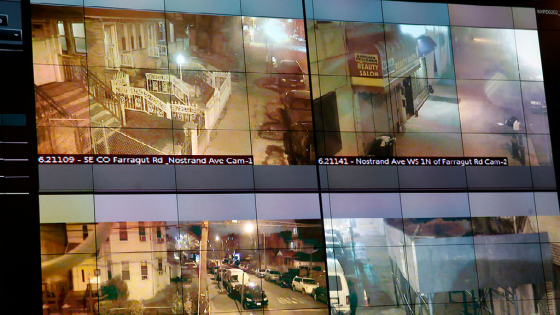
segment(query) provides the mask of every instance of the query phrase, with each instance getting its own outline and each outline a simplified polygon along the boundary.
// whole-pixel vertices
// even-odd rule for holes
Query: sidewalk
[[[210,274],[206,274],[207,279],[209,295],[209,313],[213,314],[218,313],[226,315],[227,314],[238,314],[240,313],[237,308],[236,303],[233,299],[230,298],[224,289],[221,293],[218,286],[218,282],[214,280],[214,275]]]

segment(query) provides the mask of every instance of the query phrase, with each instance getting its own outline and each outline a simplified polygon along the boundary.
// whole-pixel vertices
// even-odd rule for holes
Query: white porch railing
[[[172,112],[172,116],[174,120],[195,123],[198,127],[200,130],[204,124],[205,114],[203,110],[197,106],[193,105],[186,105],[176,102],[171,103]]]
[[[121,54],[121,62],[120,62],[122,67],[128,67],[133,68],[134,66],[133,57],[132,53],[125,53]]]
[[[147,73],[146,75],[147,83],[147,89],[152,92],[157,93],[164,93],[173,95],[181,102],[186,105],[190,105],[190,98],[195,96],[196,91],[194,87],[172,75]]]
[[[171,119],[171,108],[170,104],[164,102],[143,88],[138,88],[126,86],[114,86],[115,93],[119,94],[119,99],[122,105],[126,109],[145,112],[151,115]]]
[[[173,76],[162,74],[146,74],[148,90],[141,88],[131,87],[129,81],[128,75],[123,72],[118,72],[113,80],[111,80],[113,92],[118,95],[121,106],[125,109],[140,111],[157,116],[180,121],[197,123],[198,129],[213,129],[216,125],[223,110],[231,94],[231,74],[228,72],[212,72],[208,71],[207,74],[208,81],[215,85],[214,93],[205,105],[204,109],[200,108],[189,101],[191,95],[195,94],[194,88],[183,81]],[[178,98],[179,102],[166,103],[150,92],[170,93]]]
[[[115,74],[113,79],[111,80],[111,84],[113,92],[117,92],[115,88],[119,86],[125,86],[129,87],[130,86],[129,77],[126,73],[120,71]]]
[[[205,113],[205,129],[213,129],[216,124],[225,105],[231,94],[231,73],[227,72],[209,72],[208,78],[214,84],[219,85],[214,88],[214,94],[206,104]]]
[[[200,130],[205,124],[205,112],[197,106],[190,103],[188,101],[188,96],[183,97],[187,102],[176,102],[168,103],[163,101],[151,93],[147,90],[142,88],[130,87],[129,80],[129,76],[123,72],[118,72],[111,81],[113,91],[119,95],[119,100],[124,109],[139,111],[152,115],[180,121],[196,123]],[[160,93],[169,93],[169,85],[160,84],[163,82],[170,82],[165,79],[169,75],[155,74],[147,74],[148,86]],[[177,91],[173,91],[174,89],[172,84],[171,89],[172,93],[176,93],[179,100],[180,98],[180,92],[186,95],[187,91],[180,91],[177,87]]]

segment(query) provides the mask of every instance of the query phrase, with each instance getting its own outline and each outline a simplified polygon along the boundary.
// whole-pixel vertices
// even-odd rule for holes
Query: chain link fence
[[[104,126],[101,124],[91,129],[92,143],[92,150],[93,154],[103,154],[126,155],[168,155],[168,154],[150,145],[128,135],[114,128]]]

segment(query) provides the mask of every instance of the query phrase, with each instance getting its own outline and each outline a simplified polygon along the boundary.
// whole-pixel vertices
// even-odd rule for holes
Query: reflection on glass
[[[529,155],[531,166],[553,166],[553,160],[551,144],[551,140],[549,135],[533,135],[529,134],[527,138],[527,143],[529,150]]]
[[[543,310],[539,300],[546,300],[545,281],[543,271],[543,263],[540,244],[493,244],[491,245],[475,245],[476,259],[479,285],[484,298],[484,305],[498,309],[505,314],[545,314],[546,306]],[[521,274],[517,270],[525,270]],[[526,301],[531,303],[522,302]]]
[[[533,82],[521,81],[521,89],[523,100],[524,113],[525,113],[526,128],[528,133],[533,133],[548,134],[549,132],[548,112],[543,82]]]
[[[497,80],[519,80],[518,61],[516,46],[515,30],[509,29],[502,29],[459,27],[451,27],[451,36],[453,40],[453,54],[455,62],[455,70],[457,79],[474,79]]]
[[[510,217],[472,217],[473,231],[476,242],[495,243],[508,243],[537,242],[539,238],[537,234],[539,231],[537,224],[537,218],[533,216],[514,216]],[[516,236],[519,234],[523,234],[526,236]]]
[[[461,128],[463,132],[494,133],[505,133],[524,132],[526,123],[523,108],[520,83],[519,81],[513,81],[459,80],[457,83],[458,98],[460,99],[459,106],[461,121]]]
[[[541,60],[539,45],[538,35],[536,30],[519,30],[515,29],[515,38],[518,57],[520,77],[521,80],[536,81],[542,81],[543,79]]]
[[[529,165],[529,151],[527,145],[527,136],[520,134],[463,134],[463,144],[465,157],[486,157],[507,158],[508,165],[513,166],[525,166]]]

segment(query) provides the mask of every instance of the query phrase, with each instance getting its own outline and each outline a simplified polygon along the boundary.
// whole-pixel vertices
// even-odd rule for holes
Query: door
[[[106,24],[103,26],[104,30],[105,56],[105,61],[106,67],[111,68],[116,68],[120,66],[120,63],[117,38],[117,32],[115,24]]]
[[[314,112],[314,126],[317,138],[317,156],[335,156],[342,148],[342,139],[340,129],[336,92],[332,91],[318,98],[313,100]]]
[[[414,110],[415,112],[414,105],[413,90],[411,77],[408,77],[403,80],[404,94],[404,101],[403,106],[404,106],[406,110],[406,114],[410,115],[414,115]]]

